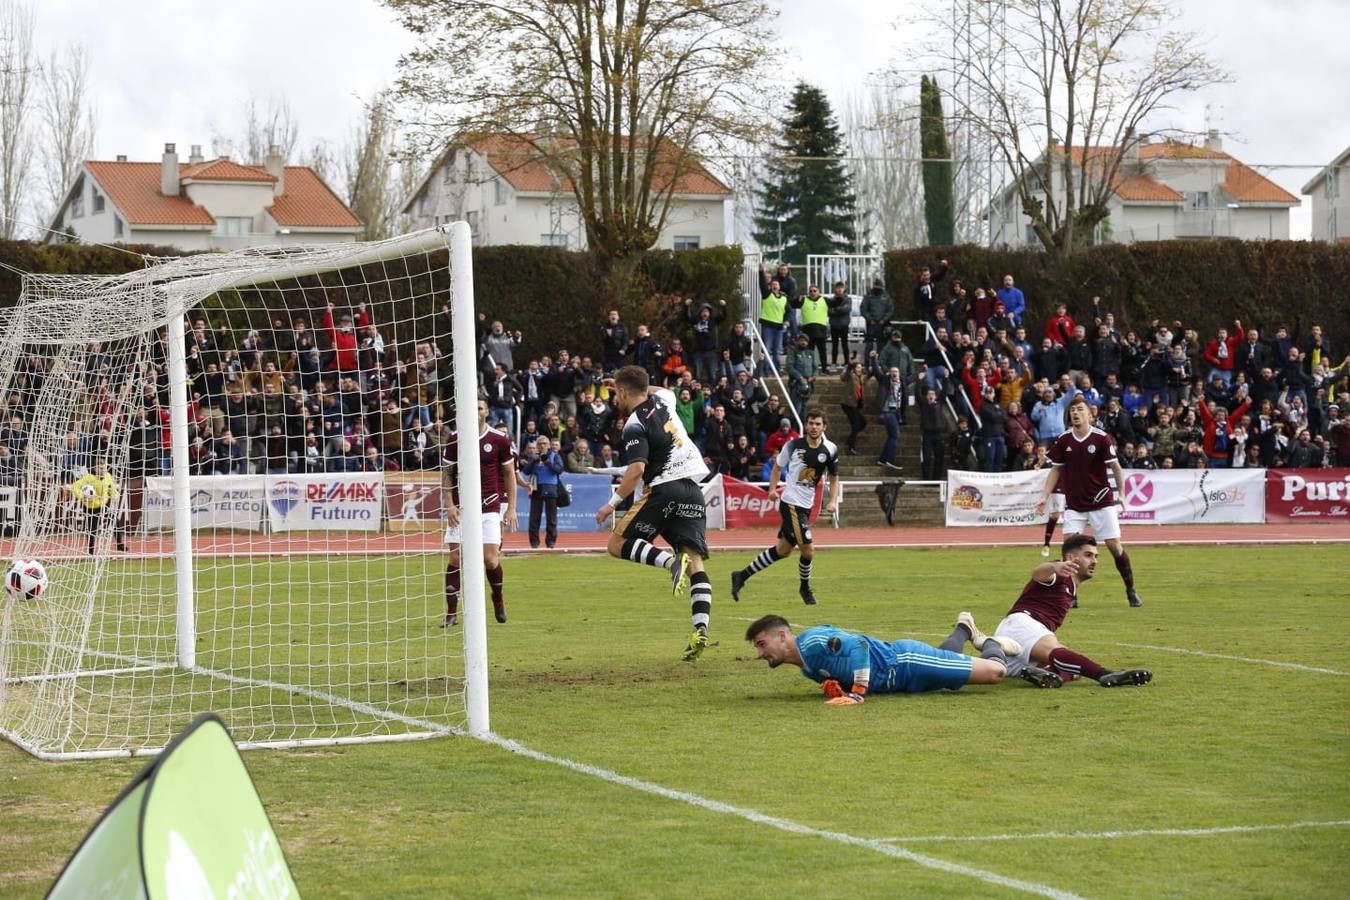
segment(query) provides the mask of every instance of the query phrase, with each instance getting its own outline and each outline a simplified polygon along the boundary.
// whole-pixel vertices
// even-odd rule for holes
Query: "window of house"
[[[700,237],[696,235],[676,235],[674,238],[673,249],[677,251],[684,250],[696,250],[700,248]]]
[[[122,219],[119,216],[113,215],[113,231],[114,237],[124,237],[124,224]]]
[[[217,218],[216,235],[234,236],[251,234],[252,217],[231,217],[223,216]]]
[[[1339,194],[1339,170],[1333,167],[1328,170],[1324,189],[1326,198],[1336,198]]]
[[[1035,245],[1039,243],[1039,238],[1033,226],[1029,224],[1025,226],[1025,243],[1028,245]]]
[[[1208,191],[1197,191],[1191,192],[1189,191],[1184,194],[1185,198],[1186,208],[1192,210],[1210,209],[1210,196]]]
[[[548,246],[557,247],[565,249],[568,247],[568,240],[566,234],[541,234],[539,243],[543,246]]]
[[[417,211],[419,216],[423,216],[427,214],[428,200],[428,194],[424,192],[418,197],[417,206]]]
[[[93,213],[97,214],[103,212],[105,208],[105,196],[95,187],[91,187],[92,199]]]
[[[72,218],[78,218],[84,216],[84,198],[83,183],[81,180],[77,185],[71,201],[71,214]]]
[[[465,215],[465,220],[470,227],[472,234],[477,234],[479,230],[479,226],[480,216],[479,211],[467,211]]]
[[[507,193],[504,181],[501,177],[494,179],[494,197],[495,205],[505,205],[507,198]]]

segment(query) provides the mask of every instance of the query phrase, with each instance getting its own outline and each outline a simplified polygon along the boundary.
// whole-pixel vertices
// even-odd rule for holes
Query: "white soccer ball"
[[[97,492],[95,486],[86,484],[81,489],[82,497],[86,500],[91,500],[95,498]]]
[[[21,600],[35,600],[46,591],[48,584],[48,576],[43,564],[35,559],[19,559],[14,562],[7,572],[5,580],[5,589],[11,597]]]

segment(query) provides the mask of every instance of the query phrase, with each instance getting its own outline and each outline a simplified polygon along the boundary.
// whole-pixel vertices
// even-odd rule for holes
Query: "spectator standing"
[[[494,364],[494,378],[487,388],[489,407],[489,425],[505,424],[508,435],[514,433],[515,423],[515,406],[522,393],[522,386],[501,362]],[[430,423],[426,420],[421,420],[424,426]]]
[[[897,462],[904,412],[905,396],[905,381],[898,368],[893,367],[888,370],[873,370],[878,382],[877,401],[879,417],[887,433],[878,461],[879,465],[898,471],[903,469]]]
[[[1226,407],[1216,403],[1211,411],[1210,404],[1203,402],[1198,404],[1201,417],[1204,424],[1204,433],[1203,446],[1205,455],[1211,467],[1228,467],[1231,453],[1232,431],[1230,418],[1234,421],[1240,420],[1250,406],[1250,400],[1244,400],[1232,413],[1231,417]]]
[[[334,358],[326,368],[339,372],[339,377],[359,377],[359,362],[357,350],[358,341],[351,314],[345,313],[339,318],[336,327],[334,320],[335,305],[329,302],[323,317],[323,326],[328,334]],[[355,324],[364,327],[370,323],[363,303],[358,307],[359,317]]]
[[[884,338],[894,311],[893,301],[884,288],[883,283],[880,279],[876,279],[861,304],[861,313],[866,321],[866,334],[864,346],[864,357],[871,359],[871,353],[878,349]]]
[[[1235,322],[1235,332],[1231,337],[1225,328],[1218,329],[1216,337],[1207,344],[1203,352],[1203,359],[1210,367],[1207,381],[1219,376],[1225,385],[1231,383],[1236,351],[1241,340],[1240,336],[1243,332],[1240,320]]]
[[[985,386],[983,392],[984,401],[981,406],[980,417],[980,435],[984,451],[984,472],[1000,472],[1004,470],[1007,456],[1007,444],[1005,432],[1006,422],[1006,414],[997,401],[995,387]]]
[[[576,395],[578,373],[572,362],[570,354],[566,349],[560,349],[557,354],[557,363],[543,378],[549,397],[556,406],[560,416],[574,416],[577,410]]]
[[[945,434],[947,422],[937,391],[929,387],[921,380],[916,383],[915,391],[921,431],[921,457],[922,477],[926,480],[935,480],[945,476]]]
[[[949,267],[947,259],[939,261],[939,269],[935,274],[928,265],[920,267],[916,284],[913,293],[913,305],[914,313],[918,321],[927,321],[933,318],[935,310],[939,303],[936,285],[946,277]]]
[[[545,545],[552,550],[557,540],[557,501],[559,489],[559,476],[564,470],[564,464],[557,450],[557,441],[541,436],[527,453],[520,470],[532,483],[528,489],[530,504],[528,531],[530,546],[537,549],[540,543],[539,531],[542,518],[545,528]]]
[[[1047,321],[1044,331],[1044,337],[1061,346],[1073,335],[1076,325],[1073,318],[1067,312],[1066,304],[1060,303],[1056,307],[1055,314]]]
[[[843,365],[848,365],[850,357],[848,337],[852,316],[852,298],[846,293],[846,284],[842,281],[836,281],[833,287],[833,292],[827,300],[832,365],[837,367],[841,365],[841,355]]]
[[[867,377],[865,369],[861,362],[853,361],[847,365],[840,377],[844,387],[841,407],[849,422],[850,428],[845,451],[848,455],[859,455],[856,446],[857,437],[866,428],[866,420],[864,414],[864,399]]]
[[[702,303],[694,313],[692,297],[684,301],[689,326],[693,368],[696,378],[704,383],[713,381],[719,354],[717,327],[724,317],[726,300],[719,301],[719,308],[715,309],[712,304]]]
[[[807,294],[797,299],[794,306],[800,310],[801,320],[801,333],[807,337],[810,345],[818,355],[820,371],[825,371],[828,363],[827,356],[827,341],[829,329],[829,303],[821,294],[818,287],[813,284],[808,286]]]
[[[620,321],[619,310],[609,310],[605,324],[601,327],[602,347],[602,364],[606,373],[612,373],[623,365],[631,343],[627,326]]]
[[[482,341],[482,349],[494,364],[501,363],[509,373],[515,371],[515,367],[513,363],[513,348],[521,344],[523,337],[521,331],[507,332],[500,321],[493,321],[487,334]]]
[[[662,347],[651,334],[649,328],[646,324],[638,324],[632,346],[634,364],[648,371],[649,377],[654,378],[659,370],[662,358]]]
[[[819,371],[816,352],[810,345],[810,337],[804,332],[796,338],[796,345],[789,354],[787,362],[787,373],[789,377],[789,387],[793,401],[800,417],[804,413],[806,403],[814,389],[814,383]]]
[[[728,340],[726,351],[734,370],[738,372],[743,371],[749,372],[752,367],[750,358],[752,354],[752,346],[750,337],[746,333],[746,327],[744,322],[737,322],[733,324],[731,335]]]
[[[764,345],[766,357],[763,372],[768,373],[770,360],[775,368],[781,365],[789,298],[783,292],[782,287],[777,280],[768,280],[766,289],[762,293],[759,321],[761,339]]]

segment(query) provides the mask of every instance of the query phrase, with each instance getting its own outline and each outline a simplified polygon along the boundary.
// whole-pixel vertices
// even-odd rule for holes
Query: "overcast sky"
[[[210,146],[213,131],[238,132],[245,100],[284,94],[301,126],[301,147],[320,139],[340,144],[361,114],[358,98],[391,81],[398,56],[412,45],[410,39],[375,0],[233,0],[223,5],[177,0],[30,0],[36,11],[38,45],[47,48],[79,41],[89,50],[98,116],[97,157],[157,160],[165,142],[176,142],[182,155],[192,143]],[[1235,4],[1232,0],[1178,0],[1181,27],[1204,33],[1213,58],[1234,75],[1234,83],[1206,90],[1175,115],[1174,125],[1197,131],[1203,129],[1208,105],[1212,125],[1225,133],[1225,148],[1295,194],[1314,172],[1350,144],[1350,114],[1346,106],[1350,59],[1344,44],[1350,32],[1350,0],[1286,0]],[[902,4],[891,0],[769,0],[781,11],[776,46],[786,54],[786,76],[801,76],[826,88],[836,106],[873,73],[896,59],[902,38],[893,25]],[[1307,198],[1294,213],[1294,237],[1308,235]]]

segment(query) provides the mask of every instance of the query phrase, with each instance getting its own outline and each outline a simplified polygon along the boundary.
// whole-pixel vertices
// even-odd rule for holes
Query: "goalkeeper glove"
[[[822,687],[828,698],[825,702],[828,705],[856,705],[865,702],[866,687],[856,686],[851,690],[845,691],[837,680],[831,679],[822,683]]]

